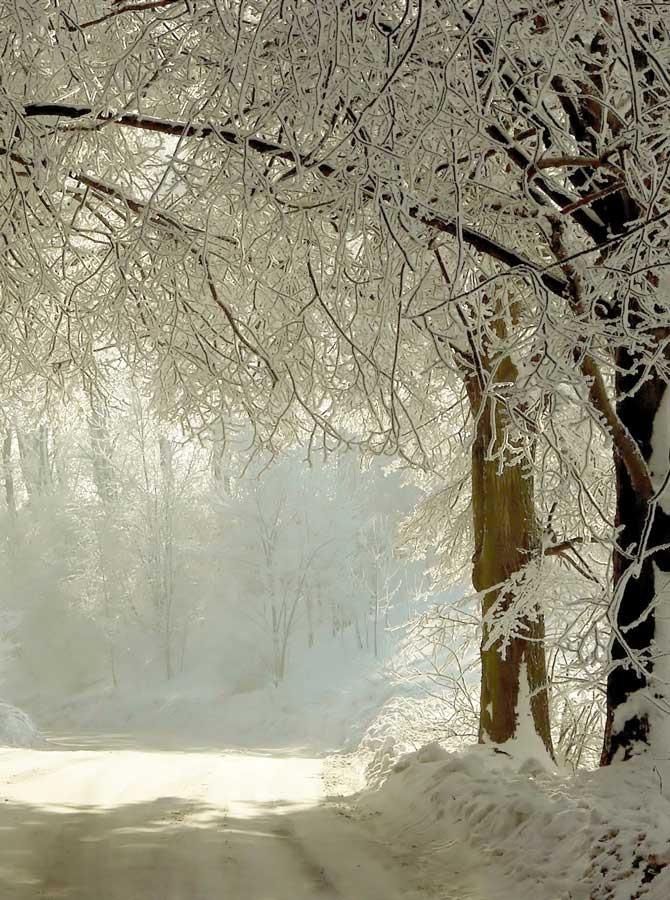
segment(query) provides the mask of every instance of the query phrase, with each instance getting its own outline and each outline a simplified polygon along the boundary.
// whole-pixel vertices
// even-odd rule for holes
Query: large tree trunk
[[[529,610],[515,623],[514,631],[505,642],[491,639],[492,618],[504,613],[515,600],[513,589],[508,585],[501,588],[510,578],[522,576],[523,571],[541,553],[541,541],[535,512],[534,485],[531,471],[521,465],[508,465],[500,470],[498,463],[490,458],[501,446],[506,431],[502,405],[490,397],[483,395],[477,378],[471,374],[466,381],[471,407],[477,425],[472,451],[472,500],[475,543],[472,578],[475,589],[482,594],[483,633],[481,649],[482,672],[479,735],[480,742],[504,743],[532,729],[553,757],[544,640],[544,620],[538,604]],[[510,360],[497,371],[501,380],[515,380],[516,372]]]
[[[667,488],[655,499],[651,492],[646,495],[632,484],[629,469],[620,453],[615,452],[617,492],[616,524],[620,530],[614,557],[614,575],[613,634],[610,670],[607,681],[607,717],[602,765],[646,752],[667,757],[670,748],[666,743],[670,735],[666,698],[670,673],[670,501]],[[619,417],[637,445],[649,468],[652,489],[657,492],[664,487],[668,471],[670,444],[670,397],[667,393],[667,381],[652,370],[641,384],[637,384],[643,373],[638,360],[622,349],[617,356],[616,395],[622,398],[617,405]]]

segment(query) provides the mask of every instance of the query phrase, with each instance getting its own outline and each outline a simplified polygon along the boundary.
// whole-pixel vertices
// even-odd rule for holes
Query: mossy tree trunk
[[[500,466],[494,458],[508,431],[504,404],[482,389],[481,377],[471,373],[466,378],[466,386],[476,429],[472,449],[472,503],[475,546],[473,558],[472,581],[476,590],[482,594],[483,632],[481,650],[481,693],[479,735],[480,742],[502,744],[518,735],[521,716],[530,715],[534,729],[549,753],[553,756],[544,640],[545,632],[543,616],[538,604],[526,610],[503,645],[502,639],[491,640],[491,617],[504,613],[515,600],[511,586],[499,587],[510,579],[519,577],[541,551],[541,538],[535,511],[534,485],[532,469],[520,464]],[[516,382],[517,370],[509,358],[496,367],[495,381],[509,383]],[[521,708],[525,702],[530,709]]]

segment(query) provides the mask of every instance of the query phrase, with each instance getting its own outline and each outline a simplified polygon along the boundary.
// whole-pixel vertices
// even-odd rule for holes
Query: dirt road
[[[325,799],[322,759],[290,755],[220,752],[204,749],[150,748],[102,738],[64,742],[48,750],[0,750],[0,900],[220,900],[429,900],[433,898],[461,900],[471,895],[452,883],[448,889],[428,883],[425,866],[375,836],[374,823],[349,817],[343,804]]]

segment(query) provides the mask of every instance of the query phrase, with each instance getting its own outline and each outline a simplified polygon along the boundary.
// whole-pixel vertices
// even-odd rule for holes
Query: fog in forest
[[[2,696],[52,727],[71,721],[123,730],[131,720],[135,727],[215,729],[225,738],[226,703],[245,694],[250,710],[243,725],[228,721],[228,743],[246,739],[234,729],[252,728],[269,743],[278,724],[281,738],[301,740],[300,705],[314,703],[317,687],[327,694],[353,686],[352,664],[368,679],[392,678],[393,659],[406,639],[402,628],[424,610],[429,583],[428,560],[410,559],[397,548],[398,529],[417,501],[419,490],[391,463],[373,459],[365,469],[353,454],[325,459],[316,452],[309,461],[303,448],[293,448],[279,461],[251,456],[242,433],[229,446],[207,447],[165,427],[136,392],[106,404],[82,392],[39,421],[24,416],[11,422],[3,439],[4,506],[1,518]],[[292,706],[285,724],[265,720],[276,690]]]
[[[545,0],[0,0],[0,900],[644,900],[670,898],[670,43],[666,2]]]

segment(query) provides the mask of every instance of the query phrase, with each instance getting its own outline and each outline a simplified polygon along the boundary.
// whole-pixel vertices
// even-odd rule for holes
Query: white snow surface
[[[211,898],[222,890],[232,900],[505,900],[667,900],[670,895],[670,765],[647,756],[601,770],[573,774],[558,770],[520,720],[517,736],[501,750],[483,746],[438,743],[450,730],[443,701],[395,679],[368,655],[333,645],[316,647],[295,663],[284,683],[233,694],[188,678],[116,691],[93,691],[58,706],[51,697],[29,704],[41,725],[75,737],[52,736],[45,750],[0,750],[0,825],[9,837],[0,852],[0,900],[32,900],[42,896],[90,900],[90,884],[106,885],[99,900]]]
[[[117,741],[71,738],[46,750],[0,750],[0,782],[1,788],[0,899],[7,900],[216,900],[462,900],[480,895],[470,893],[470,875],[452,876],[450,888],[429,879],[425,868],[408,865],[407,857],[391,843],[377,837],[364,821],[357,821],[339,801],[326,800],[323,759],[295,754],[205,751],[133,746]]]
[[[475,848],[481,897],[490,900],[666,900],[670,895],[670,768],[664,772],[639,760],[575,775],[548,770],[545,760],[498,752],[489,747],[476,746],[451,754],[436,742],[400,759],[381,786],[360,793],[359,812],[381,822],[389,837],[402,833],[416,849],[417,858],[443,857],[445,865],[464,848]]]
[[[16,707],[4,702],[0,702],[0,747],[37,747],[42,745],[44,741],[35,724],[27,713]]]

